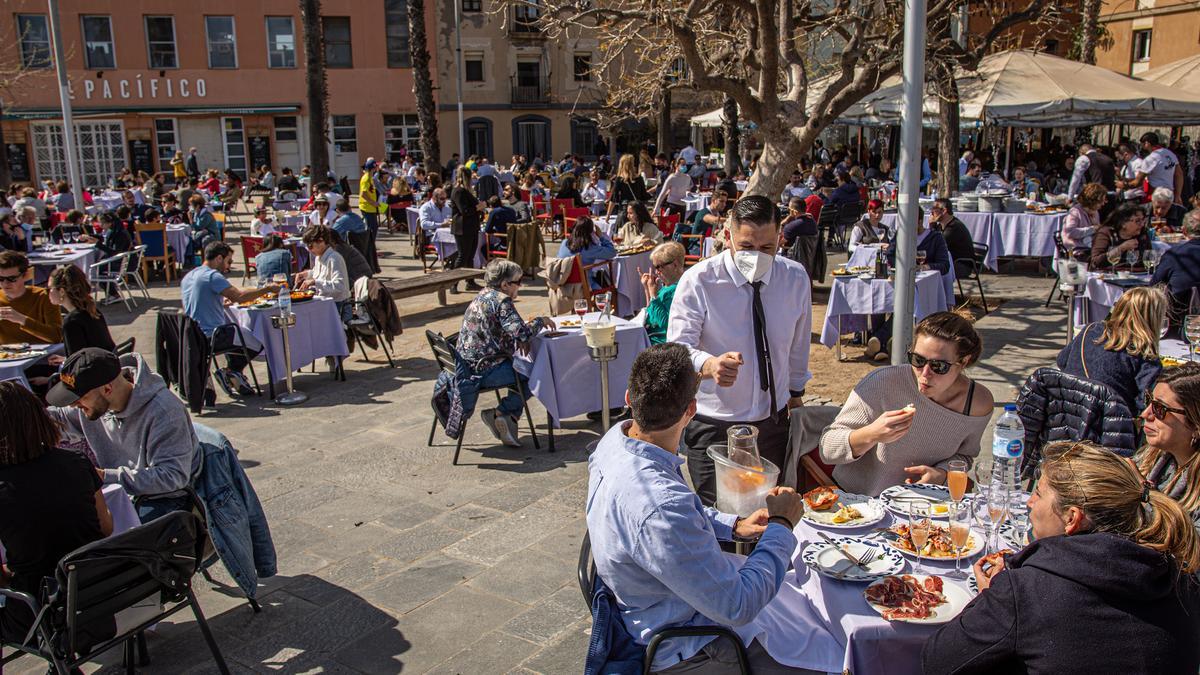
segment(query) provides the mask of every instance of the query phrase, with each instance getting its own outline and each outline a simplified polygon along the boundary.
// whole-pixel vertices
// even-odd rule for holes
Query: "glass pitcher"
[[[728,429],[727,434],[728,458],[741,465],[761,471],[763,467],[757,444],[759,430],[755,427],[747,425],[734,425]]]

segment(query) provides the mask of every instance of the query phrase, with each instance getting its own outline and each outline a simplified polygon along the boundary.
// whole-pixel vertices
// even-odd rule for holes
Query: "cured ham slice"
[[[942,593],[943,589],[942,578],[931,576],[921,581],[910,575],[886,577],[864,591],[864,595],[868,601],[878,606],[883,617],[888,620],[907,619],[923,619],[932,616],[934,609],[947,601]]]

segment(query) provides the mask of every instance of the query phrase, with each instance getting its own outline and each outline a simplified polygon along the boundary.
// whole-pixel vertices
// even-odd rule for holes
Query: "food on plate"
[[[268,293],[264,293],[261,297],[267,299],[275,299],[276,297],[276,293],[274,292],[266,292]]]
[[[906,619],[923,619],[931,617],[935,608],[948,602],[943,593],[943,583],[940,577],[930,576],[920,581],[911,575],[887,576],[864,590],[864,597],[879,609],[881,615],[887,620]]]
[[[843,524],[863,517],[862,513],[854,507],[843,503],[833,517],[831,521],[835,524]]]
[[[815,511],[821,511],[829,509],[839,501],[839,496],[831,487],[819,487],[805,493],[803,497],[808,507]]]
[[[8,344],[4,344],[0,345],[0,350],[16,352],[27,351],[30,347],[29,343],[12,343]]]
[[[1004,557],[1013,553],[1013,549],[1003,549],[994,553],[984,556],[981,560],[983,570],[987,572],[998,564],[1003,561]]]
[[[1160,357],[1162,367],[1167,368],[1180,366],[1188,362],[1185,360],[1167,356]]]
[[[950,535],[949,528],[938,525],[930,525],[928,539],[919,552],[912,543],[908,523],[891,526],[890,531],[898,535],[899,539],[890,541],[892,545],[905,551],[932,558],[946,558],[950,559],[955,557],[955,550]],[[975,544],[974,537],[970,536],[963,550],[970,550]]]

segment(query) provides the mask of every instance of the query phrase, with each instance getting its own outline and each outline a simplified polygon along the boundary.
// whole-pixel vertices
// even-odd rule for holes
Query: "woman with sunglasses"
[[[1191,518],[1196,529],[1200,532],[1200,477],[1195,468],[1200,456],[1200,364],[1186,363],[1181,366],[1164,370],[1152,389],[1145,393],[1146,407],[1141,416],[1146,443],[1135,457],[1139,470],[1159,490],[1176,501]]]
[[[1092,442],[1053,442],[1046,447],[1036,488],[1028,503],[1035,541],[1018,553],[1001,559],[985,558],[974,564],[979,596],[956,617],[925,642],[922,666],[926,675],[984,673],[1118,673],[1195,674],[1200,666],[1200,588],[1194,576],[1200,566],[1200,541],[1180,505],[1148,484],[1129,461]]]
[[[1061,350],[1057,358],[1057,366],[1066,373],[1106,385],[1123,399],[1132,415],[1142,408],[1141,394],[1150,388],[1162,371],[1158,350],[1158,344],[1168,308],[1167,298],[1160,289],[1152,287],[1131,288],[1119,298],[1104,321],[1087,325],[1077,333],[1071,342]]]
[[[982,349],[981,339],[968,318],[955,312],[938,312],[927,317],[914,328],[914,342],[907,355],[909,365],[882,367],[868,374],[854,389],[832,425],[825,429],[820,441],[820,458],[834,467],[833,478],[845,491],[874,496],[888,487],[902,483],[945,483],[948,461],[963,458],[969,464],[979,452],[981,436],[992,414],[993,398],[990,392],[965,375],[964,370],[978,360]]]

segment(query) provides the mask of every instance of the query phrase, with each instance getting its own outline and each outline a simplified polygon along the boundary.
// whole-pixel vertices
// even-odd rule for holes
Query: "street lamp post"
[[[460,4],[462,0],[452,0],[454,7],[456,46],[456,66],[457,118],[460,164],[466,164],[467,156],[465,145],[465,134],[463,100],[463,90],[464,86],[461,29],[461,21]]]
[[[68,175],[76,208],[82,209],[84,205],[81,179],[73,123],[69,84],[62,41],[58,0],[47,0],[49,21],[58,83],[63,123],[63,139],[68,168]]]

